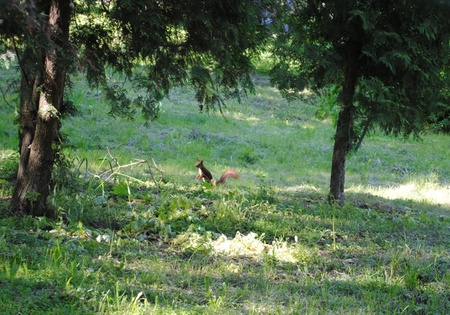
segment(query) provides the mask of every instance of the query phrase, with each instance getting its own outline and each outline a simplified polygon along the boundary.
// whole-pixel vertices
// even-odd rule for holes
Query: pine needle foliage
[[[226,98],[231,96],[238,97],[245,91],[251,91],[253,87],[250,76],[253,69],[251,58],[257,53],[267,34],[266,26],[260,23],[264,10],[264,2],[229,0],[197,1],[114,0],[116,1],[89,1],[78,5],[78,20],[73,31],[73,40],[81,50],[81,57],[90,84],[105,86],[111,102],[126,109],[113,108],[112,112],[130,114],[131,105],[140,107],[147,118],[157,117],[157,105],[160,100],[169,94],[170,89],[179,85],[189,84],[195,88],[197,102],[208,110],[215,106],[222,107]],[[139,97],[126,101],[123,97],[128,95],[116,90],[109,81],[107,74],[108,67],[127,76],[133,88],[142,92]],[[141,65],[139,71],[133,71],[133,65]]]
[[[379,127],[388,134],[401,135],[419,134],[428,128],[429,118],[448,102],[449,95],[445,91],[446,85],[444,71],[449,66],[450,47],[449,43],[450,25],[448,17],[450,13],[450,6],[444,2],[434,1],[339,1],[315,1],[286,1],[280,15],[278,26],[278,35],[273,46],[277,62],[272,71],[273,83],[277,85],[287,97],[295,97],[306,87],[320,88],[330,85],[343,86],[348,62],[347,56],[350,43],[356,42],[361,48],[356,60],[358,81],[354,97],[354,122],[352,140],[352,147],[357,148],[368,130]]]

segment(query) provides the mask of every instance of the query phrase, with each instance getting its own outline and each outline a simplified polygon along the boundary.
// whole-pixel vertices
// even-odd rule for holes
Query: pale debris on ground
[[[213,255],[223,255],[231,257],[247,257],[255,259],[259,259],[267,255],[273,256],[277,261],[294,263],[299,260],[295,257],[295,248],[288,246],[287,242],[283,241],[275,241],[270,244],[266,244],[260,239],[256,233],[251,232],[246,235],[243,234],[238,231],[233,239],[229,239],[223,234],[214,240],[209,237],[206,237],[194,232],[187,235],[179,235],[175,243],[182,248],[197,249],[209,249]]]

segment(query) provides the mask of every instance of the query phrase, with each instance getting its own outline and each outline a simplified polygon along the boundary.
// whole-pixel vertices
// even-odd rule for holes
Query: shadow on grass
[[[61,314],[61,312],[68,314],[92,314],[79,298],[70,295],[65,292],[63,287],[55,285],[55,281],[50,280],[46,281],[39,280],[35,281],[22,278],[17,278],[10,280],[0,279],[1,292],[0,297],[0,303],[2,306],[1,314]]]
[[[150,302],[175,309],[202,310],[207,313],[219,311],[226,314],[255,312],[259,314],[290,313],[359,313],[384,314],[447,313],[450,309],[450,296],[446,287],[439,283],[439,275],[450,267],[450,262],[445,259],[433,260],[433,257],[414,258],[394,252],[383,255],[362,250],[358,253],[354,252],[352,261],[343,257],[341,251],[321,253],[313,263],[280,263],[266,258],[254,259],[243,256],[230,257],[222,255],[210,256],[200,252],[190,255],[167,253],[157,258],[161,260],[159,270],[163,277],[159,278],[154,276],[156,270],[144,267],[146,258],[142,257],[141,263],[136,263],[135,270],[139,283],[120,287],[132,298],[140,289]],[[374,259],[367,259],[369,255],[375,255]],[[363,274],[370,269],[372,274]]]

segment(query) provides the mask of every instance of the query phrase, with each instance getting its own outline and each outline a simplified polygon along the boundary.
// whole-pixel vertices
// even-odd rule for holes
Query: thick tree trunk
[[[16,185],[13,193],[12,204],[13,212],[20,215],[53,216],[53,211],[46,205],[55,153],[54,142],[58,135],[60,126],[59,117],[59,111],[63,95],[67,62],[67,53],[71,6],[71,2],[66,0],[48,0],[48,19],[46,27],[50,43],[46,43],[45,48],[42,53],[43,57],[35,59],[43,63],[31,71],[22,63],[23,75],[21,84],[20,121],[19,139],[20,143],[20,159]],[[26,58],[24,62],[30,65]],[[35,47],[35,51],[39,49]]]
[[[342,206],[345,201],[344,195],[346,155],[352,148],[354,121],[354,107],[353,103],[358,77],[358,62],[361,52],[361,44],[353,41],[349,46],[349,53],[347,59],[347,65],[343,89],[340,95],[341,108],[339,113],[336,130],[332,161],[329,198],[330,202],[337,203]]]

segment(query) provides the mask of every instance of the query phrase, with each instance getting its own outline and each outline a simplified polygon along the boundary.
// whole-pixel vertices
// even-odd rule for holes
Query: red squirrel
[[[196,177],[197,180],[203,179],[203,181],[207,182],[213,184],[211,185],[224,184],[227,180],[228,178],[232,177],[236,179],[240,178],[239,177],[239,173],[235,170],[233,169],[229,169],[225,171],[218,181],[213,180],[213,177],[211,173],[203,164],[203,160],[198,160],[198,161],[195,166],[197,167],[199,172],[197,176]]]

